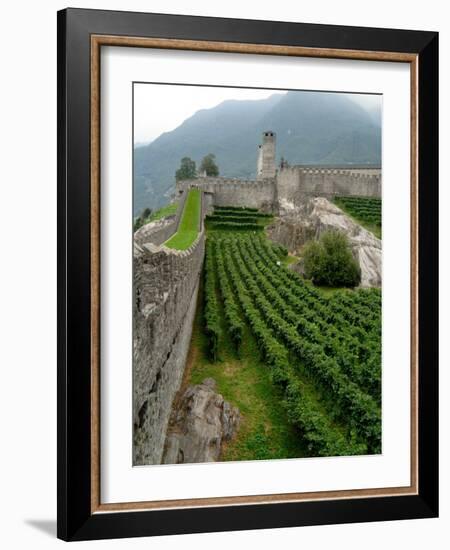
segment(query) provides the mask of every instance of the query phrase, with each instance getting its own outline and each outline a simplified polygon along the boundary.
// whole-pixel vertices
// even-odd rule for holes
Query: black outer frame
[[[438,513],[438,83],[438,33],[432,32],[169,15],[79,9],[71,8],[58,12],[58,389],[58,509],[57,536],[64,540],[80,540],[282,527],[436,517]],[[418,117],[419,147],[418,176],[419,300],[419,491],[419,495],[315,501],[91,514],[91,460],[90,293],[90,34],[99,34],[284,45],[293,46],[410,53],[419,54],[419,86]]]

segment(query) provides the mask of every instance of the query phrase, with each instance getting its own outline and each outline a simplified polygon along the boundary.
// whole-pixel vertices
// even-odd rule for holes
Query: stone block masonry
[[[313,197],[324,197],[330,199],[337,196],[381,197],[381,169],[365,166],[347,165],[336,167],[314,167],[303,165],[289,165],[286,160],[276,167],[276,133],[267,130],[262,136],[262,143],[258,149],[258,160],[256,168],[256,180],[245,180],[223,177],[202,177],[176,182],[176,193],[180,196],[193,186],[201,189],[207,194],[209,206],[242,206],[258,208],[264,212],[278,214],[287,206],[298,206]]]
[[[263,180],[269,178],[274,178],[276,174],[276,136],[274,132],[270,131],[265,131],[262,136],[262,143],[259,147],[258,151],[257,172],[257,180]]]
[[[144,225],[135,232],[134,237],[134,242],[138,244],[142,244],[150,242],[156,245],[160,245],[167,241],[176,232],[177,226],[177,222],[174,216],[155,221]]]
[[[173,250],[150,243],[134,243],[134,293],[133,328],[134,343],[133,386],[133,410],[134,432],[133,465],[161,464],[165,438],[173,400],[180,386],[188,353],[204,255],[205,235],[203,229],[191,247],[184,251]]]
[[[276,205],[276,192],[275,181],[273,178],[269,178],[258,180],[244,180],[222,177],[200,177],[193,179],[185,180],[177,182],[176,189],[177,195],[181,195],[191,188],[200,188],[206,195],[210,205],[215,206],[231,206],[229,205],[257,208],[266,213],[273,213]]]
[[[190,342],[204,255],[205,239],[203,219],[216,206],[252,207],[267,213],[282,214],[285,209],[307,204],[315,197],[331,198],[337,195],[349,195],[373,197],[381,197],[381,171],[365,167],[326,169],[301,166],[289,166],[285,161],[278,169],[275,165],[275,134],[269,131],[264,133],[258,163],[256,180],[244,180],[222,177],[201,177],[177,182],[175,191],[180,203],[175,217],[143,226],[134,236],[134,303],[133,328],[134,332],[133,407],[134,430],[133,465],[160,464],[162,460],[166,435],[173,402],[181,383]],[[198,238],[185,252],[162,246],[177,230],[189,188],[199,188],[202,192],[202,211]]]
[[[280,206],[287,202],[297,206],[307,198],[316,197],[324,197],[330,199],[337,196],[381,197],[381,169],[350,169],[310,168],[299,166],[282,167],[277,173],[276,182],[278,199]]]
[[[156,245],[161,245],[174,235],[178,228],[186,199],[187,195],[187,191],[179,195],[179,197],[177,210],[174,216],[155,221],[145,225],[135,232],[134,237],[134,241],[139,244],[150,242]]]

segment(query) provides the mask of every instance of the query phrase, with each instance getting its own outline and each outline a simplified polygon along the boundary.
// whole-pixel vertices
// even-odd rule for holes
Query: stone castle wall
[[[177,196],[183,195],[189,188],[194,187],[202,189],[210,206],[242,206],[258,208],[265,212],[277,213],[280,207],[287,203],[296,205],[302,203],[307,198],[317,196],[331,199],[336,196],[381,197],[381,170],[377,169],[361,167],[355,168],[308,168],[300,166],[287,166],[279,169],[275,177],[258,180],[244,180],[221,177],[201,177],[177,182],[176,191]]]
[[[160,220],[144,225],[134,233],[134,242],[140,245],[151,241],[154,245],[160,245],[167,241],[176,231],[178,223],[173,215],[171,217]]]
[[[134,234],[134,257],[133,266],[134,288],[133,323],[134,351],[133,364],[133,414],[134,428],[133,465],[161,464],[173,401],[181,383],[189,348],[203,263],[205,243],[204,220],[206,214],[213,211],[214,206],[232,206],[257,208],[264,212],[278,214],[285,203],[300,204],[312,196],[331,198],[337,195],[381,196],[381,171],[362,167],[347,169],[330,169],[283,165],[277,170],[275,164],[275,136],[273,132],[264,133],[257,180],[244,180],[222,177],[202,177],[176,182],[176,197],[179,203],[176,215],[142,227]],[[199,236],[187,251],[172,250],[162,246],[177,230],[189,188],[202,189],[202,214],[199,223]]]
[[[160,245],[167,241],[177,230],[186,199],[188,193],[182,192],[179,197],[177,210],[175,215],[144,225],[134,233],[134,241],[139,244],[143,244],[147,242],[150,242],[156,245]]]
[[[195,187],[200,189],[206,193],[207,200],[213,206],[227,206],[231,205],[258,208],[265,212],[273,212],[276,204],[276,191],[275,180],[270,178],[261,180],[243,180],[231,178],[219,177],[198,177],[198,178],[177,182],[176,189],[177,196],[191,187]],[[212,194],[212,198],[207,196]]]
[[[280,169],[276,176],[278,199],[281,206],[285,202],[298,204],[308,197],[317,196],[331,199],[335,196],[348,196],[381,197],[381,169],[336,169],[306,168],[299,166],[291,166]]]
[[[134,335],[133,402],[134,437],[133,454],[133,465],[161,464],[164,447],[164,443],[173,400],[180,386],[188,353],[204,255],[205,234],[201,220],[201,232],[191,247],[185,251],[172,250],[144,241],[143,234],[134,241],[134,296],[133,329]]]

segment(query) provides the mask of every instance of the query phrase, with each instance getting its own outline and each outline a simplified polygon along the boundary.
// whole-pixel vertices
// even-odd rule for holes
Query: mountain
[[[211,109],[200,110],[172,131],[163,134],[146,146],[141,146],[134,149],[134,209],[136,216],[144,207],[157,208],[167,203],[174,188],[174,176],[182,157],[189,156],[199,164],[205,154],[214,153],[221,175],[231,177],[254,178],[256,174],[257,149],[263,131],[272,130],[277,133],[277,156],[279,161],[282,155],[290,164],[381,164],[381,119],[341,94],[318,92],[289,92],[285,94],[274,94],[264,100],[228,100]]]

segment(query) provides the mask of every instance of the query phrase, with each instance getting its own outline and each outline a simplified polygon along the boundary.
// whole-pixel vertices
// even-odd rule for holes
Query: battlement
[[[330,198],[350,195],[368,197],[381,197],[381,170],[377,168],[369,168],[365,166],[339,167],[317,167],[297,165],[291,166],[282,165],[277,174],[277,195],[279,200],[284,200],[294,204],[302,201],[305,196],[319,196]]]
[[[262,136],[262,144],[258,146],[259,152],[256,179],[243,179],[220,176],[211,177],[203,176],[177,182],[176,187],[177,196],[182,196],[184,192],[191,188],[200,188],[207,196],[208,207],[232,205],[254,207],[273,213],[278,212],[280,200],[296,204],[307,196],[321,196],[329,198],[346,195],[376,197],[381,197],[381,168],[367,165],[338,165],[334,166],[306,165],[290,165],[283,159],[277,170],[275,163],[276,151],[276,133],[267,130]]]
[[[134,234],[133,279],[133,336],[134,340],[133,399],[133,465],[161,464],[171,408],[182,381],[190,343],[203,265],[205,242],[204,217],[216,206],[235,206],[256,208],[265,213],[277,213],[281,210],[302,205],[312,197],[332,198],[341,195],[381,197],[381,169],[364,166],[289,166],[284,160],[277,171],[275,163],[275,133],[268,131],[263,134],[256,179],[243,179],[220,176],[212,177],[204,176],[176,182],[176,194],[179,205],[175,216],[144,225]],[[163,245],[178,229],[188,192],[192,187],[202,190],[201,215],[197,239],[186,251],[169,248]]]
[[[316,167],[300,165],[284,165],[280,167],[279,172],[295,173],[299,172],[307,174],[340,175],[344,175],[348,177],[365,178],[379,178],[381,174],[381,168],[372,168],[361,166],[352,166],[347,168],[343,167]]]
[[[258,208],[265,212],[273,212],[276,204],[276,199],[275,178],[267,178],[258,180],[230,178],[218,176],[216,177],[200,177],[193,179],[183,180],[176,183],[176,194],[179,195],[191,188],[197,188],[202,190],[205,194],[210,195],[209,206],[220,206],[237,205]]]
[[[176,187],[177,194],[180,194],[187,189],[194,188],[205,190],[205,188],[211,185],[217,186],[222,185],[232,186],[233,185],[259,185],[259,181],[252,179],[243,179],[220,176],[200,176],[200,177],[184,180],[177,182]]]
[[[187,250],[174,250],[145,239],[153,239],[155,235],[151,232],[135,234],[133,265],[134,294],[133,309],[134,363],[133,380],[134,395],[133,399],[134,441],[133,464],[161,464],[166,433],[173,401],[181,383],[190,342],[204,255],[205,233],[203,226],[196,239]]]

